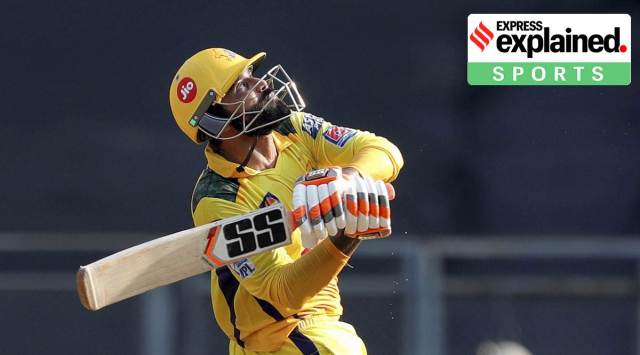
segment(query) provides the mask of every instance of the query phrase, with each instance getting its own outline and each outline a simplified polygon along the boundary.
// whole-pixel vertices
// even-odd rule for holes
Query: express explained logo
[[[626,14],[470,14],[467,22],[468,47],[467,81],[472,85],[629,85],[631,80],[631,17]]]
[[[496,30],[499,34],[496,39],[496,49],[503,53],[514,52],[526,53],[527,58],[533,58],[534,53],[575,53],[579,52],[586,53],[598,53],[603,51],[609,53],[625,53],[628,45],[620,43],[620,26],[615,26],[609,34],[596,34],[575,33],[571,27],[566,27],[562,33],[554,33],[550,27],[543,25],[543,21],[537,21],[498,21]],[[471,41],[483,51],[488,46],[494,35],[481,21],[469,37]],[[523,31],[531,31],[531,33],[520,34]]]
[[[482,20],[469,37],[471,42],[472,42],[482,51],[484,51],[494,37],[494,35],[492,31],[484,25]]]

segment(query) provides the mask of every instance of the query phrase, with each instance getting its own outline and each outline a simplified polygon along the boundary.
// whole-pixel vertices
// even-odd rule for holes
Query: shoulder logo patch
[[[342,148],[357,132],[356,130],[349,128],[342,127],[333,125],[326,130],[323,134],[324,138],[330,142]]]
[[[250,276],[256,271],[256,267],[255,266],[249,259],[245,258],[246,259],[241,259],[240,261],[233,263],[229,265],[232,270],[234,271],[243,279]]]
[[[315,139],[321,126],[324,121],[322,118],[313,115],[305,112],[303,119],[302,125],[302,129],[312,137]]]

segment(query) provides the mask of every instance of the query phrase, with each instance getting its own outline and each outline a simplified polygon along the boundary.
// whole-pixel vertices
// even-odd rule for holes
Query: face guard
[[[193,127],[197,127],[206,134],[215,139],[223,140],[232,139],[244,134],[248,133],[284,120],[291,116],[291,112],[281,117],[263,124],[257,124],[258,120],[266,109],[278,99],[282,100],[289,109],[293,112],[298,112],[304,110],[305,104],[295,84],[280,64],[272,68],[264,75],[260,79],[248,92],[248,94],[240,101],[232,103],[215,103],[216,93],[211,89],[202,101],[195,114],[189,122]],[[245,98],[254,91],[261,81],[267,82],[269,88],[273,90],[267,100],[263,102],[260,109],[248,111],[245,108]],[[232,107],[237,105],[237,107],[229,117],[219,117],[211,114],[207,111],[212,104]],[[227,136],[222,136],[222,133],[225,129],[233,120],[240,120],[242,129],[235,135]]]

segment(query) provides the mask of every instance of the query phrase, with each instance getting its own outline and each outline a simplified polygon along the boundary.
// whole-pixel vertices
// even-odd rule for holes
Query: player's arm
[[[295,127],[300,133],[301,138],[312,154],[317,168],[333,166],[356,168],[362,175],[368,176],[375,180],[381,180],[388,182],[395,180],[404,164],[402,155],[397,147],[387,139],[369,132],[334,125],[320,118],[307,113],[299,113],[292,116],[291,120]]]
[[[232,273],[242,285],[246,289],[254,296],[295,312],[301,308],[305,302],[319,292],[342,270],[354,248],[354,241],[334,243],[331,239],[326,239],[303,257],[294,261],[287,253],[285,248],[279,248],[253,256],[235,265],[228,265]],[[222,219],[249,212],[249,209],[232,202],[215,198],[203,198],[197,205],[193,215],[194,221],[196,225],[206,224],[218,219]],[[241,273],[236,269],[242,264],[246,265],[248,261],[251,266],[251,273]]]
[[[301,214],[308,210],[308,218],[301,217],[300,222],[303,244],[307,247],[313,247],[327,235],[335,236],[339,230],[344,229],[346,235],[353,237],[384,237],[390,234],[390,219],[388,199],[383,182],[394,181],[403,165],[402,156],[397,147],[384,138],[368,132],[333,125],[313,115],[301,113],[292,118],[293,125],[300,131],[300,137],[311,153],[316,167],[343,167],[343,169],[333,169],[329,174],[338,179],[337,183],[327,178],[314,178],[320,171],[311,172],[302,178],[303,187],[299,182],[294,191],[293,201],[294,209]],[[338,188],[343,190],[337,196],[346,196],[344,200],[333,196]]]

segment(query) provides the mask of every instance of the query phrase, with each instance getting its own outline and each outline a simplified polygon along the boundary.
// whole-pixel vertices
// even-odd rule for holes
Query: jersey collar
[[[205,150],[205,156],[207,160],[208,167],[221,176],[229,178],[243,178],[264,173],[273,169],[269,169],[261,171],[255,170],[249,167],[244,167],[244,171],[239,172],[235,169],[239,166],[237,163],[229,161],[214,151],[210,144],[208,144]],[[276,144],[276,148],[278,152],[278,159],[280,159],[283,151],[292,144],[291,140],[287,137],[277,132],[273,132],[274,142]]]

